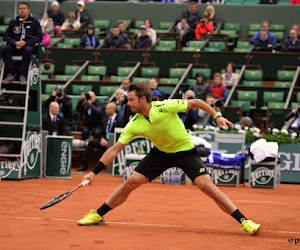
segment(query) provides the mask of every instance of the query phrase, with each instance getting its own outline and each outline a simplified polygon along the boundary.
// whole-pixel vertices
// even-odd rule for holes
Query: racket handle
[[[79,186],[82,187],[89,183],[89,180],[86,180],[82,182]]]

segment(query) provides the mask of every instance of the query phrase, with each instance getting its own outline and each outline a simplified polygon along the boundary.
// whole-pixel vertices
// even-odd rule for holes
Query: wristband
[[[219,116],[217,112],[213,117],[215,119]]]
[[[93,172],[97,175],[102,169],[106,167],[100,160],[93,169],[92,172]]]

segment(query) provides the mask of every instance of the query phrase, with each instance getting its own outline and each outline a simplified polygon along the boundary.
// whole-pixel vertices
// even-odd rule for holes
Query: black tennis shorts
[[[150,181],[154,179],[162,173],[167,169],[173,167],[178,167],[182,169],[192,181],[197,177],[208,173],[195,148],[187,151],[183,151],[175,153],[165,153],[161,151],[154,147],[146,157],[141,160],[141,161],[135,169],[136,172],[140,173],[149,178]]]

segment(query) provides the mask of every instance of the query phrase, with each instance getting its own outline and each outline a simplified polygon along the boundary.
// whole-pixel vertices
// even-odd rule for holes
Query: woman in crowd
[[[68,17],[62,25],[60,29],[60,33],[62,34],[67,31],[74,31],[79,29],[81,25],[81,23],[80,22],[76,20],[76,16],[75,12],[72,11],[68,13]]]
[[[44,18],[44,11],[41,15],[41,19],[39,20],[41,27],[45,27],[45,32],[49,34],[51,36],[55,35],[54,34],[54,23],[52,19],[53,18],[49,18],[48,13],[45,13],[45,21]],[[44,31],[43,32],[44,34]]]
[[[153,45],[155,44],[157,37],[156,31],[151,27],[153,27],[152,22],[148,19],[147,18],[144,22],[144,24],[147,28],[147,35],[151,38],[152,44]],[[141,36],[141,32],[139,32],[138,37]]]
[[[209,18],[209,21],[213,22],[214,28],[216,28],[217,24],[217,16],[215,14],[215,10],[213,6],[214,5],[208,5],[204,13],[205,16],[206,14]]]
[[[229,62],[226,67],[226,72],[223,74],[222,75],[223,82],[227,85],[233,85],[237,82],[238,78],[238,74],[236,73],[235,72],[235,65],[233,63]]]

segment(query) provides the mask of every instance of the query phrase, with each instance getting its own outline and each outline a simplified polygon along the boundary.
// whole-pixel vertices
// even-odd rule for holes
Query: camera
[[[89,94],[90,93],[85,93],[86,100],[90,100],[91,98]]]
[[[58,90],[56,96],[60,98],[61,96],[62,98],[62,94],[61,90]]]
[[[89,142],[88,140],[86,141],[84,140],[74,139],[73,138],[72,143],[73,148],[85,148],[87,147]]]
[[[205,24],[205,20],[203,19],[201,19],[200,18],[199,23]]]
[[[217,106],[215,107],[220,107],[224,104],[218,99],[215,99],[213,102],[213,103],[212,107]]]
[[[190,96],[186,99],[194,99],[194,97]]]

